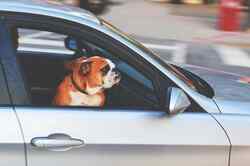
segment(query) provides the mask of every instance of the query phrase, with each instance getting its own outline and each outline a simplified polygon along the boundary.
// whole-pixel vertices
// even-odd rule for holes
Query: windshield
[[[133,39],[109,23],[107,21],[103,20],[102,19],[102,24],[110,30],[118,35],[130,43],[131,43],[146,54],[153,58],[154,59],[159,63],[165,67],[173,74],[178,78],[188,85],[190,88],[208,97],[212,97],[214,96],[214,92],[210,85],[199,77],[192,73],[180,67],[170,64],[167,63],[162,59],[158,56],[156,55],[150,50],[137,41]]]

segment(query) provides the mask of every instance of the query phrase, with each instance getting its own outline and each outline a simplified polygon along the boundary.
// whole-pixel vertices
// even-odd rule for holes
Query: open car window
[[[53,32],[44,31],[36,30],[32,29],[18,28],[18,41],[19,45],[18,50],[21,51],[29,51],[35,53],[47,53],[58,54],[58,55],[62,54],[73,55],[74,52],[66,48],[64,42],[67,37],[67,35],[57,33]]]
[[[54,101],[62,82],[67,78],[71,79],[70,81],[78,92],[76,96],[69,98],[72,99],[77,100],[82,97],[82,89],[79,89],[72,78],[73,72],[64,65],[71,61],[81,57],[90,58],[94,56],[97,56],[108,59],[115,64],[116,68],[121,74],[121,80],[118,85],[113,86],[105,91],[105,102],[101,107],[108,108],[127,108],[125,109],[139,108],[146,109],[159,108],[159,103],[153,81],[142,72],[135,67],[117,57],[116,55],[109,52],[104,48],[99,47],[83,40],[78,44],[79,39],[74,40],[70,40],[71,36],[51,32],[28,29],[18,29],[19,42],[17,54],[25,82],[27,86],[27,90],[30,95],[30,106],[51,107],[62,107],[58,105],[55,105]],[[63,106],[75,107],[73,106],[82,107],[86,107],[82,105],[65,105]],[[30,30],[32,34],[25,34]]]

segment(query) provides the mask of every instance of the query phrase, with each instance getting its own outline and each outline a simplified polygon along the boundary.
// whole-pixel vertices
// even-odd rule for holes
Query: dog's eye
[[[105,67],[101,69],[102,74],[105,75],[109,72],[110,68],[109,64],[108,66],[107,64]]]

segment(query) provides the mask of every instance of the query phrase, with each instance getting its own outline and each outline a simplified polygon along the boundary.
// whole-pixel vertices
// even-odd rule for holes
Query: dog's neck
[[[84,94],[88,95],[88,94],[85,89],[87,88],[83,88],[86,86],[79,86],[83,84],[79,84],[77,80],[75,80],[74,76],[72,73],[70,78],[72,83],[72,84],[76,90]]]
[[[94,95],[103,91],[103,88],[100,86],[90,87],[88,81],[89,80],[85,77],[80,77],[73,73],[71,75],[71,81],[76,90],[84,94],[89,95]],[[79,79],[80,78],[82,79]]]

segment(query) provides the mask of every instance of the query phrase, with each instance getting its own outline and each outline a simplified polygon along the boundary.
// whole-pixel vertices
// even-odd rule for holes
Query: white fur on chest
[[[100,105],[102,102],[102,98],[98,95],[87,95],[83,93],[79,92],[73,92],[71,91],[70,93],[71,101],[70,105],[75,106],[100,106]]]

